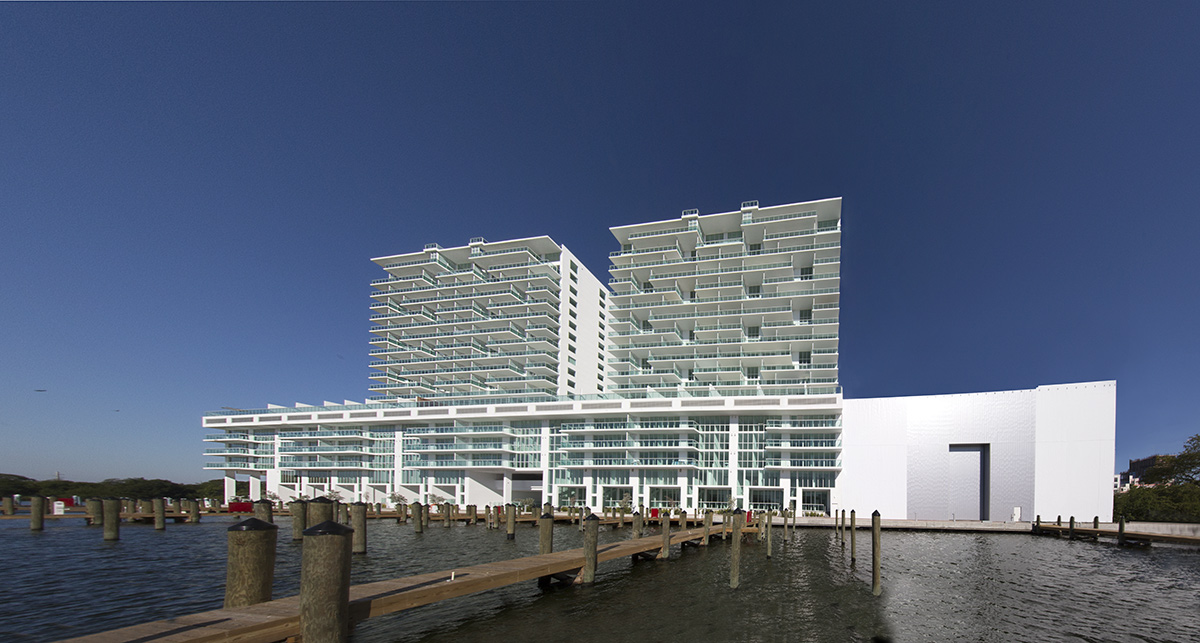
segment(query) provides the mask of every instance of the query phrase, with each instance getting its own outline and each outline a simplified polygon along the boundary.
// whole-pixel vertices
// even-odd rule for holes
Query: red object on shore
[[[253,502],[231,502],[227,504],[229,513],[253,513]]]
[[[657,508],[651,508],[651,518],[658,518],[659,516],[659,509]]]

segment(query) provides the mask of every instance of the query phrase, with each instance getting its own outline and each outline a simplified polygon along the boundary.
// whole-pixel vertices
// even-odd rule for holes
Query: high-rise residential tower
[[[784,507],[821,516],[848,506],[880,509],[885,517],[993,519],[1040,513],[1111,516],[1111,477],[1115,424],[1115,385],[1108,381],[982,394],[845,400],[839,387],[841,198],[765,207],[751,200],[734,211],[703,215],[692,209],[673,219],[610,228],[620,249],[611,253],[609,291],[566,249],[546,236],[487,243],[482,237],[453,249],[430,244],[420,251],[374,259],[387,275],[372,282],[371,396],[366,402],[210,412],[202,424],[225,431],[206,437],[221,460],[204,467],[225,472],[227,496],[233,496],[237,476],[251,477],[250,497],[267,490],[284,499],[330,495],[376,502],[397,498],[482,505],[512,502],[600,507],[620,505],[699,510],[736,506],[753,509]]]

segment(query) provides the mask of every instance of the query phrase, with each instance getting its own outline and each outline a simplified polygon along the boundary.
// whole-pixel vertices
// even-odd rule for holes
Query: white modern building
[[[997,393],[844,401],[838,382],[841,199],[762,207],[747,201],[737,211],[707,215],[689,210],[676,219],[616,227],[609,293],[567,249],[544,237],[443,248],[374,259],[388,274],[373,283],[372,397],[364,402],[209,413],[203,421],[219,460],[205,467],[224,471],[228,496],[238,475],[258,480],[281,498],[330,494],[378,502],[397,492],[409,499],[446,499],[463,504],[551,501],[559,505],[711,508],[792,506],[818,515],[844,508],[879,509],[886,518],[1025,520],[1038,513],[1111,516],[1111,476],[1115,444],[1115,383],[1101,382]]]

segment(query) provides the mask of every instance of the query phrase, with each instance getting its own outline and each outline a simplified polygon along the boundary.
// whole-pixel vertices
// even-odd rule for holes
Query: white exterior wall
[[[834,496],[834,509],[855,509],[860,515],[869,516],[871,511],[879,510],[883,518],[906,518],[908,476],[907,463],[908,431],[906,398],[878,398],[874,399],[843,400],[842,457],[843,467]]]
[[[603,310],[600,297],[601,289],[605,291],[607,301],[607,290],[593,274],[564,246],[560,265],[562,310],[560,318],[559,389],[561,395],[589,395],[601,392],[606,359],[604,348],[605,324],[601,317]],[[576,317],[571,317],[569,312],[572,308],[576,313]],[[576,323],[575,330],[570,327],[571,321]],[[576,303],[575,307],[570,305],[572,298]],[[570,270],[573,264],[577,267],[575,271]],[[575,358],[575,363],[571,365],[570,358]],[[574,370],[575,374],[571,375],[568,369]],[[573,273],[578,279],[571,279]],[[568,385],[574,381],[574,388]]]
[[[1115,465],[1115,432],[1116,384],[1112,381],[1044,386],[1037,388],[1036,411],[1037,425],[1035,462],[1034,466],[1037,483],[1034,502],[1035,512],[1047,520],[1061,514],[1065,520],[1072,514],[1082,521],[1098,515],[1101,521],[1111,522],[1113,504],[1111,479]]]
[[[979,455],[952,451],[951,445],[987,445],[990,453],[988,504],[992,521],[1009,521],[1018,506],[1021,520],[1027,521],[1039,514],[1048,520],[1058,515],[1111,521],[1115,433],[1115,382],[1094,382],[1040,387],[1036,389],[954,395],[846,400],[843,413],[843,470],[837,496],[842,507],[859,509],[863,514],[878,509],[885,518],[945,520],[977,518]]]

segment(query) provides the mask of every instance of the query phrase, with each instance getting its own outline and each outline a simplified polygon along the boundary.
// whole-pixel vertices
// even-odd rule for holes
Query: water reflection
[[[763,544],[744,547],[740,589],[728,589],[729,547],[718,539],[712,547],[677,552],[671,561],[612,561],[601,566],[595,586],[540,590],[531,582],[364,622],[353,637],[357,643],[469,641],[495,638],[611,642],[615,640],[673,641],[687,639],[746,641],[1012,641],[1016,640],[1189,641],[1200,639],[1200,551],[1166,546],[1124,551],[1111,545],[1037,538],[1022,534],[952,534],[884,532],[883,597],[870,596],[870,534],[860,531],[857,566],[830,529],[800,530],[792,540],[777,539],[773,558],[767,560]],[[3,521],[0,526],[8,566],[0,591],[0,641],[48,641],[219,607],[223,598],[225,530],[232,522],[207,518],[199,525],[170,524],[164,534],[138,525],[123,527],[121,542],[103,543],[98,529],[82,527],[78,521],[48,523],[45,533],[29,533],[25,521]],[[519,526],[515,542],[482,527],[429,528],[423,535],[388,520],[369,523],[370,555],[354,558],[353,582],[358,583],[536,554],[537,530]],[[286,517],[281,522],[275,596],[293,595],[299,588],[299,545],[292,543]],[[572,525],[555,529],[556,550],[581,546],[581,533]],[[629,537],[627,531],[601,531],[601,544]]]

